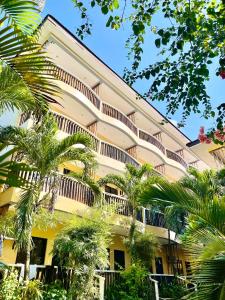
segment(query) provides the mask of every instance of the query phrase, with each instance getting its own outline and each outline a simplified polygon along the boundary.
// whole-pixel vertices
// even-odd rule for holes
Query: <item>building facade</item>
[[[96,180],[110,173],[121,174],[125,171],[125,163],[130,163],[137,167],[145,162],[154,166],[155,172],[171,181],[176,181],[185,175],[188,167],[192,166],[201,170],[208,168],[207,164],[201,160],[200,156],[187,145],[191,141],[169,121],[162,125],[164,118],[150,103],[139,97],[136,91],[131,88],[112,70],[56,20],[49,15],[44,21],[41,28],[41,41],[44,45],[48,54],[54,60],[59,85],[62,91],[61,97],[54,97],[61,105],[51,103],[51,109],[55,116],[59,129],[59,139],[75,132],[84,132],[91,136],[95,146],[94,150],[98,164],[98,168],[95,174]],[[153,232],[159,239],[161,247],[153,263],[153,273],[168,274],[175,272],[182,274],[187,274],[189,263],[182,250],[175,233],[166,228],[164,217],[160,212],[152,212],[143,208],[138,219],[138,227],[142,230]],[[109,249],[110,267],[113,271],[120,266],[126,268],[130,263],[130,258],[122,240],[128,234],[129,210],[126,200],[114,186],[106,186],[104,196],[107,203],[120,204],[112,224],[113,239]],[[75,214],[82,217],[88,211],[92,209],[93,195],[87,187],[71,179],[62,180],[56,205],[56,210],[65,214]],[[34,229],[33,234],[35,247],[32,251],[31,263],[37,265],[52,265],[52,256],[51,252],[55,237],[61,228],[60,224],[55,228],[50,228],[46,230]],[[19,189],[9,188],[0,195],[1,214],[11,208],[19,199]],[[14,264],[22,261],[21,254],[12,248],[13,240],[5,239],[2,254],[1,260],[7,263]],[[23,115],[18,120],[19,126],[30,127],[32,120]],[[60,173],[65,174],[72,170],[76,170],[77,166],[69,163],[61,167]]]

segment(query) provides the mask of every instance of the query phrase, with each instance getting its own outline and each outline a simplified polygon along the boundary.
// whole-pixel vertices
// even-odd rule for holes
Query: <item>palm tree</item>
[[[24,163],[21,163],[10,160],[11,156],[16,152],[16,148],[12,149],[7,151],[0,155],[0,186],[5,184],[11,187],[24,187],[29,183],[21,176],[21,172],[24,172],[34,170]],[[4,150],[2,148],[1,146],[0,150]]]
[[[18,108],[22,110],[37,107],[45,100],[49,100],[48,96],[55,94],[58,90],[52,79],[54,78],[50,74],[54,67],[52,63],[47,57],[43,48],[38,42],[37,28],[41,20],[36,0],[27,1],[25,0],[0,0],[0,22],[1,26],[0,31],[0,85],[1,89],[0,104],[0,114],[6,108]]]
[[[183,238],[185,246],[193,259],[194,276],[193,279],[198,283],[198,291],[190,294],[188,299],[208,300],[215,299],[220,300],[225,299],[225,226],[225,199],[224,188],[220,186],[221,181],[220,174],[213,171],[205,171],[201,173],[192,169],[189,176],[185,177],[180,182],[174,183],[170,183],[165,180],[160,179],[157,185],[149,185],[141,196],[142,202],[161,202],[174,207],[188,211],[187,227]]]
[[[132,252],[134,242],[134,238],[136,225],[136,220],[138,209],[141,205],[139,197],[143,191],[144,188],[147,182],[152,178],[151,182],[155,182],[155,177],[149,177],[152,173],[152,167],[148,164],[144,164],[138,168],[130,164],[126,164],[126,171],[123,176],[112,174],[107,175],[98,182],[100,186],[104,186],[107,184],[112,184],[122,191],[128,202],[128,206],[131,208],[131,212],[132,218],[129,233],[129,240],[128,244],[130,249],[131,256],[133,257]]]
[[[20,199],[17,205],[16,220],[17,246],[26,251],[25,278],[28,281],[29,275],[30,256],[31,244],[31,236],[34,216],[38,214],[40,207],[48,205],[50,212],[53,212],[61,177],[58,172],[59,166],[66,162],[70,161],[74,162],[78,161],[84,164],[84,172],[88,172],[94,162],[94,157],[91,151],[92,142],[89,136],[81,133],[77,133],[60,140],[57,139],[57,131],[58,129],[53,116],[48,115],[43,118],[41,123],[35,124],[33,128],[27,129],[12,127],[0,128],[0,140],[6,145],[12,145],[17,147],[17,156],[31,166],[36,168],[37,172],[30,176],[32,184],[30,188],[22,192]],[[41,197],[41,193],[48,177],[50,179],[48,193]]]

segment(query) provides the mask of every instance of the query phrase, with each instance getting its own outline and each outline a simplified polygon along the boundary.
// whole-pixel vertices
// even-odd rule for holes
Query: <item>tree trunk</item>
[[[55,176],[54,182],[52,188],[52,195],[49,205],[48,209],[50,213],[53,213],[55,208],[55,205],[57,200],[59,188],[60,180],[58,176],[56,178]]]
[[[130,247],[131,261],[133,261],[133,252],[134,238],[136,226],[136,210],[133,209],[132,215],[132,219],[130,228],[129,233],[129,241]]]
[[[25,252],[26,256],[25,254],[26,259],[25,262],[24,275],[24,279],[25,283],[28,283],[29,282],[30,268],[30,258],[31,246],[31,242],[32,228],[30,228],[28,236],[28,239],[26,245]]]

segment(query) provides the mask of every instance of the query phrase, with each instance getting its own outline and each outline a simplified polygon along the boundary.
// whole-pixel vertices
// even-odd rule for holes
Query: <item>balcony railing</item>
[[[133,131],[135,134],[136,135],[138,134],[138,130],[137,128],[129,118],[124,114],[119,111],[113,107],[105,103],[103,103],[102,106],[102,112],[107,115],[111,117],[120,121]]]
[[[104,196],[105,204],[112,206],[113,209],[115,209],[115,212],[118,214],[128,216],[131,214],[131,209],[129,205],[127,200],[124,198],[113,194],[105,193],[104,192]]]
[[[122,162],[126,164],[128,163],[132,164],[137,167],[141,165],[126,152],[121,149],[114,146],[105,142],[101,142],[101,148],[100,152],[102,156],[103,155]]]
[[[188,165],[182,157],[176,153],[170,150],[166,149],[166,151],[167,157],[179,163],[185,168],[189,167],[188,166]]]
[[[59,129],[69,134],[73,134],[79,132],[86,134],[91,138],[93,143],[94,149],[96,151],[98,150],[99,142],[99,141],[95,136],[79,125],[71,120],[61,115],[54,113],[53,114],[55,118]]]
[[[131,131],[141,139],[146,141],[151,144],[157,147],[162,153],[167,155],[167,157],[179,163],[187,169],[188,165],[183,158],[176,153],[170,150],[166,149],[158,139],[146,132],[137,128],[133,122],[126,115],[110,105],[102,102],[94,91],[84,83],[80,80],[71,74],[59,67],[55,67],[54,73],[57,78],[67,84],[79,91],[90,100],[90,101],[98,110],[102,109],[102,113],[103,113],[121,122],[127,126]],[[65,131],[70,134],[74,130],[74,126],[73,122],[69,120],[66,122],[59,116],[58,121],[61,127],[65,126]],[[27,120],[27,116],[23,115],[21,116],[20,125],[21,125]],[[68,124],[61,124],[62,121]],[[94,146],[97,147],[97,145]]]
[[[139,130],[139,138],[148,142],[155,146],[164,154],[165,154],[165,148],[161,143],[161,142],[156,139],[156,138],[149,134],[141,130]]]
[[[56,78],[71,86],[82,93],[82,94],[86,96],[96,108],[100,109],[100,104],[101,102],[98,97],[92,89],[88,87],[82,82],[74,76],[71,74],[65,71],[61,68],[60,67],[56,67],[54,73],[55,71],[55,74]]]

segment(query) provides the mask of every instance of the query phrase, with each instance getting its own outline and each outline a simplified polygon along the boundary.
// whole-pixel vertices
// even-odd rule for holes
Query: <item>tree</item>
[[[69,268],[73,270],[69,293],[72,298],[81,300],[85,299],[94,299],[94,277],[96,268],[103,269],[108,265],[108,253],[107,248],[109,244],[109,239],[110,233],[108,224],[105,221],[105,216],[101,213],[96,216],[92,216],[91,220],[83,219],[79,222],[69,224],[57,237],[54,244],[54,248],[53,252],[59,260],[60,264],[63,268]]]
[[[48,115],[43,118],[42,122],[35,124],[33,128],[27,129],[12,127],[0,128],[0,140],[6,145],[13,145],[17,147],[17,156],[31,166],[36,168],[36,172],[30,175],[31,185],[29,189],[23,191],[16,209],[16,219],[15,221],[17,232],[16,242],[18,247],[24,249],[26,252],[25,278],[27,281],[29,277],[29,273],[31,242],[31,236],[34,217],[39,211],[42,206],[48,205],[49,211],[53,212],[54,207],[59,187],[61,175],[58,172],[59,166],[66,162],[71,161],[73,162],[78,161],[82,162],[85,166],[84,170],[86,171],[91,167],[94,157],[90,149],[92,143],[89,136],[79,133],[74,134],[63,139],[61,141],[57,139],[57,131],[58,129],[53,116]],[[48,192],[42,196],[43,187],[48,178]],[[80,144],[85,146],[79,149]],[[79,147],[73,147],[77,145]]]
[[[32,170],[29,166],[24,163],[22,163],[16,162],[11,160],[11,156],[16,152],[16,148],[7,151],[3,154],[0,155],[0,186],[4,184],[15,187],[24,187],[29,184],[21,175],[21,172],[27,171],[31,171]]]
[[[225,201],[224,187],[219,186],[222,182],[220,177],[222,172],[217,173],[208,170],[201,173],[197,171],[192,171],[191,176],[183,178],[181,182],[175,183],[170,183],[162,179],[155,185],[148,186],[141,196],[142,200],[149,199],[153,201],[165,202],[169,205],[186,210],[189,214],[187,221],[188,224],[183,238],[185,246],[192,257],[194,274],[193,278],[198,285],[198,291],[190,294],[189,299],[196,299],[200,300],[217,299],[219,300],[224,299],[225,281],[224,269],[225,265],[225,232],[224,228],[225,218]]]
[[[179,108],[183,108],[183,116],[179,125],[184,127],[185,121],[191,112],[201,114],[204,118],[216,117],[216,128],[223,134],[225,111],[225,103],[221,103],[217,108],[213,107],[213,101],[207,93],[206,83],[209,79],[209,70],[213,61],[217,62],[217,70],[214,70],[214,75],[225,79],[225,56],[224,52],[225,42],[224,34],[225,14],[225,0],[162,0],[133,0],[129,1],[93,0],[88,1],[72,0],[75,8],[79,10],[83,22],[76,32],[82,38],[87,34],[91,34],[92,26],[89,16],[90,9],[95,6],[99,7],[102,14],[107,16],[106,26],[116,30],[120,29],[125,24],[129,33],[126,45],[128,49],[129,56],[132,62],[130,70],[125,68],[124,77],[128,84],[132,85],[139,79],[150,80],[150,87],[143,96],[148,100],[159,101],[166,101],[168,114],[174,114]],[[149,40],[155,40],[155,45],[159,52],[161,60],[154,62],[142,67],[142,58],[144,50],[144,44]],[[163,19],[163,26],[159,23]]]
[[[54,67],[52,62],[48,59],[42,46],[38,42],[38,32],[37,28],[41,20],[36,0],[29,1],[23,0],[0,0],[0,6],[1,13],[0,22],[1,26],[0,33],[0,85],[1,89],[0,102],[0,115],[4,109],[9,108],[25,110],[37,110],[44,109],[46,100],[51,101],[48,96],[55,94],[59,91],[53,80],[54,78],[51,74]]]
[[[128,202],[128,206],[131,208],[131,212],[132,218],[129,233],[129,245],[131,256],[134,257],[133,252],[132,254],[133,247],[135,240],[134,240],[136,224],[136,220],[138,209],[141,205],[139,197],[142,192],[146,184],[149,180],[154,181],[155,177],[151,179],[147,178],[152,174],[152,168],[149,164],[145,164],[138,168],[130,164],[126,164],[126,171],[123,176],[111,174],[107,175],[99,180],[99,185],[104,186],[107,184],[112,184],[122,191]]]

